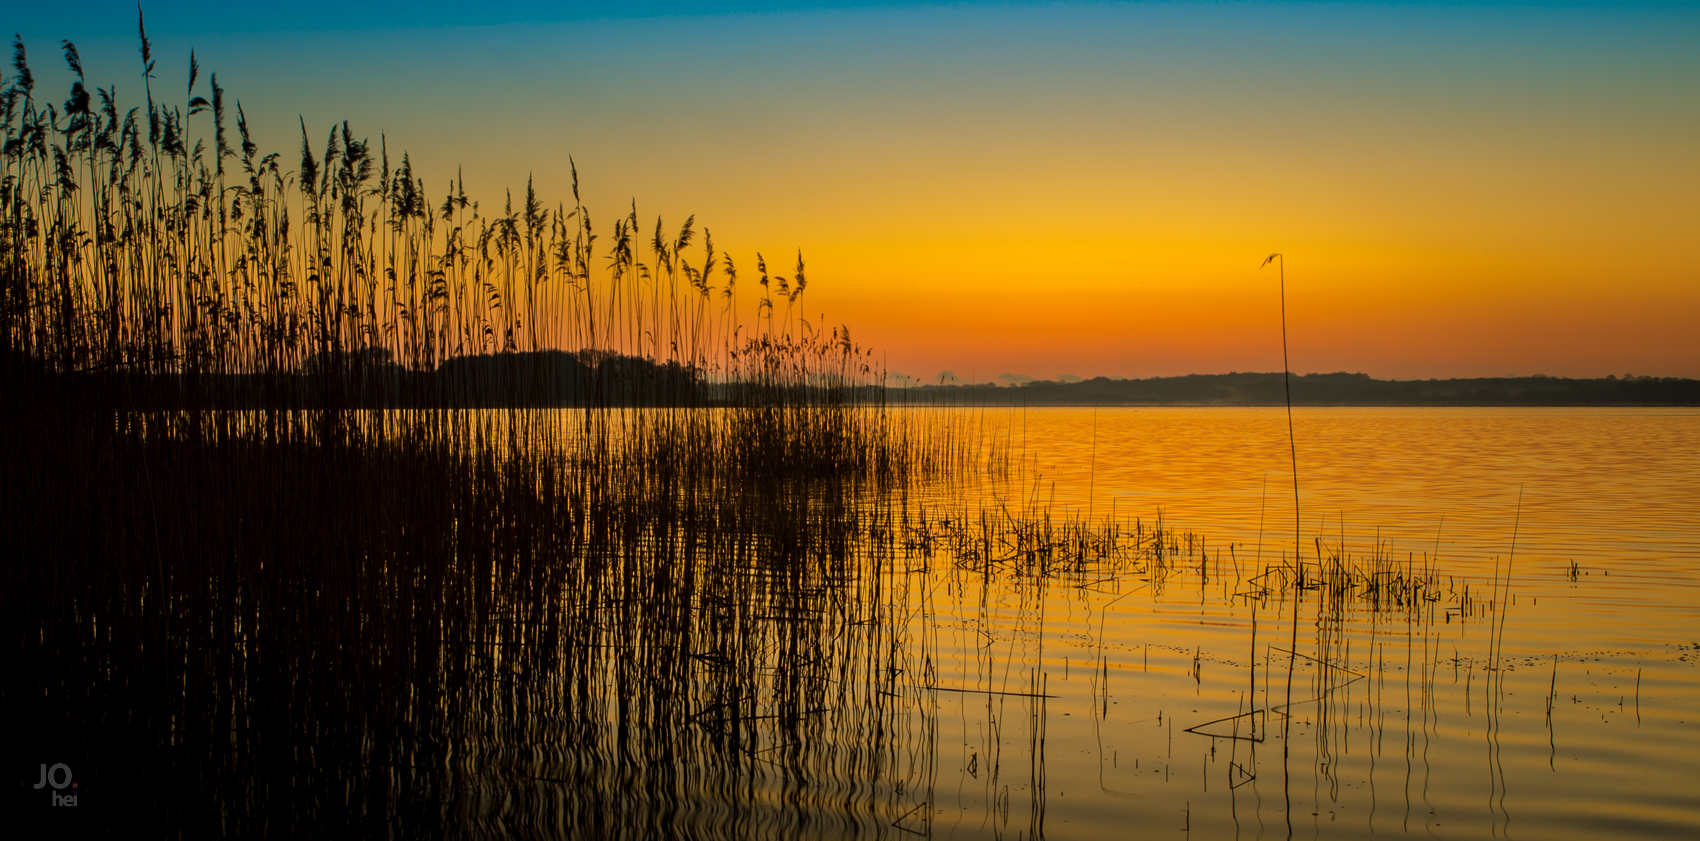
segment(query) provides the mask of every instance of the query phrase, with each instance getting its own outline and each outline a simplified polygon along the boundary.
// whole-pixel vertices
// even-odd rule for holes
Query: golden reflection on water
[[[1219,838],[1419,836],[1477,838],[1691,837],[1700,827],[1696,798],[1700,630],[1693,611],[1700,568],[1700,413],[1687,410],[1300,409],[1296,419],[1303,562],[1316,575],[1320,559],[1429,583],[1420,604],[1371,603],[1364,578],[1338,603],[1316,590],[1259,589],[1292,562],[1292,488],[1283,413],[1264,409],[990,409],[968,413],[917,409],[911,423],[980,433],[979,460],[990,468],[909,498],[872,502],[877,529],[851,548],[861,600],[881,616],[873,626],[846,614],[812,631],[809,691],[780,690],[798,668],[764,643],[751,648],[753,684],[714,690],[714,663],[697,662],[680,785],[623,806],[617,785],[602,808],[565,789],[538,794],[519,826],[551,824],[547,793],[585,814],[665,806],[671,816],[619,826],[751,837],[1115,838],[1138,835]],[[989,514],[1006,532],[1022,519],[1116,521],[1127,535],[1178,527],[1166,564],[1116,565],[1087,550],[1078,564],[1027,559],[970,540]],[[726,690],[751,705],[741,723],[724,717]],[[511,806],[468,807],[487,826]],[[617,751],[607,734],[598,761]]]
[[[1378,534],[1401,551],[1439,548],[1442,556],[1469,563],[1508,551],[1519,491],[1523,494],[1518,554],[1541,559],[1610,560],[1614,575],[1642,574],[1691,587],[1700,582],[1700,571],[1678,561],[1700,547],[1700,412],[1690,409],[1443,409],[1299,408],[1294,419],[1305,541],[1346,531],[1348,540],[1367,545]],[[1256,408],[1049,408],[986,411],[982,423],[993,434],[1006,437],[1028,480],[1055,484],[1045,495],[1065,504],[1102,511],[1110,504],[1148,516],[1161,509],[1173,523],[1207,532],[1212,538],[1256,545],[1261,520],[1264,549],[1292,544],[1293,493],[1284,410]]]
[[[1245,574],[1293,555],[1292,487],[1283,414],[1261,409],[1045,409],[984,412],[988,437],[1008,440],[1019,498],[1123,516],[1163,517],[1208,539],[1170,575],[1082,585],[936,574],[926,590],[950,594],[934,602],[941,685],[1045,688],[1040,710],[1015,710],[1008,696],[938,695],[941,776],[1042,733],[1044,795],[1033,798],[1048,837],[1122,837],[1130,826],[1202,837],[1359,837],[1406,834],[1451,837],[1691,837],[1700,827],[1697,744],[1700,551],[1700,414],[1690,411],[1300,409],[1296,426],[1306,563],[1319,552],[1439,573],[1451,595],[1425,611],[1324,608],[1315,597],[1300,604],[1237,598]],[[1007,835],[988,817],[999,794],[970,773],[940,802],[934,832]],[[1456,596],[1467,588],[1478,602],[1466,609]],[[1028,721],[1013,739],[1005,724]]]

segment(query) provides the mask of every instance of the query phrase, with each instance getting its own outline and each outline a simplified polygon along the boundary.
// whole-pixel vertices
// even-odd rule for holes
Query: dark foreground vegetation
[[[1700,406],[1700,379],[1645,377],[1574,379],[1541,376],[1523,377],[1411,380],[1380,380],[1364,374],[1334,373],[1296,376],[1291,379],[1292,402],[1296,405],[1325,406],[1520,406],[1543,407],[1622,406]],[[1282,375],[1278,373],[1239,373],[1134,379],[1096,378],[1080,382],[1037,381],[1009,387],[939,385],[900,389],[907,399],[926,403],[996,405],[1179,405],[1274,406],[1286,404]]]
[[[779,278],[757,254],[753,325],[739,322],[739,274],[694,222],[643,230],[635,210],[596,234],[582,205],[547,206],[530,191],[497,214],[482,213],[457,182],[434,203],[410,166],[340,125],[289,161],[253,146],[244,112],[191,59],[168,107],[144,31],[137,106],[85,83],[75,46],[61,48],[76,81],[63,105],[39,99],[21,42],[0,105],[0,545],[7,569],[0,594],[0,703],[16,726],[6,771],[11,820],[50,838],[92,833],[249,837],[504,835],[516,828],[589,837],[742,836],[763,809],[749,783],[761,767],[842,782],[797,802],[874,803],[895,738],[876,687],[898,679],[881,577],[864,573],[869,535],[897,533],[877,501],[966,458],[916,414],[898,424],[880,403],[870,356],[847,335],[797,318],[806,285],[803,262]],[[77,807],[53,807],[36,769],[64,764],[74,776]]]

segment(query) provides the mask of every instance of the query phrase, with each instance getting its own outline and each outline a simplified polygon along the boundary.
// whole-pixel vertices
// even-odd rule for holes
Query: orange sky
[[[1225,4],[972,5],[309,32],[154,33],[157,53],[191,47],[244,104],[264,147],[296,149],[298,112],[311,127],[351,118],[357,133],[384,136],[439,188],[463,165],[471,190],[493,206],[531,174],[546,196],[568,196],[567,154],[576,158],[590,207],[607,221],[636,201],[641,216],[675,225],[692,212],[742,264],[758,250],[787,267],[800,247],[810,263],[810,307],[883,349],[891,369],[916,376],[1141,376],[1281,367],[1275,269],[1257,269],[1269,251],[1286,253],[1292,364],[1297,372],[1347,370],[1398,378],[1520,374],[1700,376],[1700,12],[1691,9]],[[86,63],[131,75],[129,32],[80,43]],[[75,32],[24,33],[42,50]]]

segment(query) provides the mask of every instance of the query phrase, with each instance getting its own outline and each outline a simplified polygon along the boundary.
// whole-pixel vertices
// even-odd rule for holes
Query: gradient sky
[[[636,200],[640,215],[676,224],[692,212],[743,265],[759,250],[786,266],[800,247],[810,263],[810,308],[885,351],[890,369],[914,375],[1140,376],[1281,368],[1277,277],[1257,264],[1272,250],[1287,254],[1289,328],[1294,371],[1358,371],[1395,378],[1523,374],[1700,376],[1700,8],[1692,4],[964,4],[921,6],[770,1],[721,4],[303,3],[281,9],[194,2],[147,9],[162,87],[184,81],[189,47],[244,107],[263,148],[294,155],[300,114],[320,141],[334,120],[407,151],[435,194],[463,166],[471,193],[493,207],[531,174],[546,197],[568,198],[567,155],[577,160],[589,207],[606,222]],[[134,5],[100,0],[6,14],[29,48],[40,92],[66,88],[58,41],[75,40],[94,84],[114,83],[130,105],[139,86]]]

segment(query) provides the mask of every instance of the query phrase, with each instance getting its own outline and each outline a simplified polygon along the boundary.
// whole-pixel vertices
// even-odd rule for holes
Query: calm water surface
[[[1243,578],[1293,556],[1294,506],[1286,417],[1281,409],[989,409],[979,417],[991,446],[1006,444],[1014,467],[1006,483],[984,483],[977,492],[995,503],[1156,518],[1205,537],[1174,574],[1072,584],[977,577],[944,563],[911,575],[916,627],[937,691],[917,694],[915,714],[936,726],[936,778],[922,796],[931,823],[898,822],[938,837],[1108,838],[1128,835],[1227,838],[1419,836],[1450,838],[1696,837],[1700,829],[1700,492],[1700,413],[1688,410],[1304,409],[1295,413],[1302,556],[1313,565],[1319,552],[1440,575],[1448,594],[1425,610],[1322,609],[1313,595],[1304,604],[1246,599]]]
[[[375,450],[352,463],[279,448],[254,451],[264,481],[229,481],[232,454],[208,449],[180,477],[160,469],[174,459],[115,461],[103,509],[184,556],[131,553],[117,571],[184,570],[133,600],[122,575],[78,589],[98,621],[84,622],[66,598],[7,685],[25,709],[28,773],[57,762],[75,768],[84,805],[55,811],[21,780],[44,835],[74,836],[77,819],[123,831],[138,813],[179,835],[653,838],[1511,838],[1700,838],[1700,411],[1303,409],[1293,417],[1300,482],[1297,533],[1286,413],[1261,409],[904,410],[937,443],[973,442],[949,480],[742,481],[733,469],[682,478],[621,463],[510,472],[495,457],[419,468]],[[129,503],[158,477],[186,502],[160,516]],[[70,543],[67,570],[104,569]],[[337,517],[356,504],[382,529]],[[304,507],[274,513],[280,495]]]

